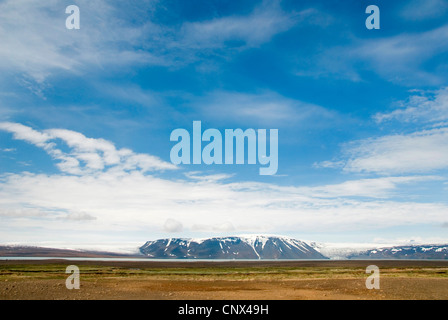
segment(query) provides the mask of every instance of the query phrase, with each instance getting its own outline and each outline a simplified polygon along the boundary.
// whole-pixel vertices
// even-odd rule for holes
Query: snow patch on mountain
[[[176,238],[162,239],[147,242],[140,249],[141,252],[149,257],[160,258],[199,259],[325,259],[327,258],[306,243],[306,242],[283,236],[257,235],[241,235],[239,236],[219,237],[195,239]]]

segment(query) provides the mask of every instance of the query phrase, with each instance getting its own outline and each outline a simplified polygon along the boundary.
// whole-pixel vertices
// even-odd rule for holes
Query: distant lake
[[[0,261],[6,261],[10,260],[23,261],[27,260],[32,261],[55,260],[80,261],[109,261],[120,262],[118,261],[127,262],[164,262],[168,263],[191,262],[233,262],[282,262],[293,261],[297,262],[302,261],[319,262],[332,261],[334,262],[341,261],[394,261],[398,262],[409,261],[426,261],[430,262],[441,261],[448,263],[448,259],[166,259],[136,258],[119,258],[83,257],[0,257]]]
[[[227,262],[234,261],[238,262],[251,261],[262,261],[266,262],[273,261],[330,261],[327,259],[163,259],[139,258],[120,258],[82,257],[0,257],[0,261],[13,260],[55,260],[84,261],[118,261],[141,262]]]

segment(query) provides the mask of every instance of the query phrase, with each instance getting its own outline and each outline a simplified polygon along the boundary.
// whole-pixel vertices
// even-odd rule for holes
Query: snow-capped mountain
[[[309,242],[310,246],[323,255],[333,260],[346,260],[350,256],[354,256],[361,252],[364,252],[371,249],[377,248],[382,245],[371,243],[329,243],[313,242]]]
[[[200,239],[171,238],[152,241],[148,241],[140,248],[140,252],[148,257],[161,259],[165,258],[178,259],[328,259],[305,242],[287,237],[251,235],[247,236],[216,237],[212,238]]]
[[[385,248],[372,249],[360,252],[347,256],[348,259],[448,259],[448,245],[415,245],[397,246]]]

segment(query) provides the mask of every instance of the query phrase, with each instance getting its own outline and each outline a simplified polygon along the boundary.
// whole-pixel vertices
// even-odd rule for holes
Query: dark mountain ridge
[[[329,259],[302,241],[286,237],[268,236],[252,236],[245,236],[218,237],[205,239],[191,239],[177,238],[161,239],[147,242],[140,248],[140,252],[146,256],[151,258],[162,259]]]

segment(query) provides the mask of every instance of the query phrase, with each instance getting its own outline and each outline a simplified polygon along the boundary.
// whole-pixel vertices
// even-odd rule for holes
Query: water
[[[56,259],[60,260],[83,261],[148,261],[148,259],[142,258],[108,258],[78,257],[0,257],[1,262],[2,261],[11,260],[51,260]]]
[[[75,261],[116,261],[139,262],[229,262],[233,261],[238,262],[253,261],[264,262],[277,261],[281,262],[286,261],[330,261],[325,259],[164,259],[138,258],[103,258],[99,257],[95,258],[91,257],[0,257],[0,261],[15,260],[33,260],[37,261],[42,260],[54,260],[52,259]]]
[[[375,259],[305,259],[154,259],[142,257],[143,258],[123,258],[79,257],[0,257],[0,261],[15,260],[19,260],[23,261],[28,260],[33,261],[52,260],[57,259],[57,260],[80,261],[111,261],[118,262],[116,261],[133,262],[171,262],[175,263],[184,262],[257,262],[266,262],[307,261],[314,261],[318,262],[327,261],[443,261],[448,263],[448,259]]]

